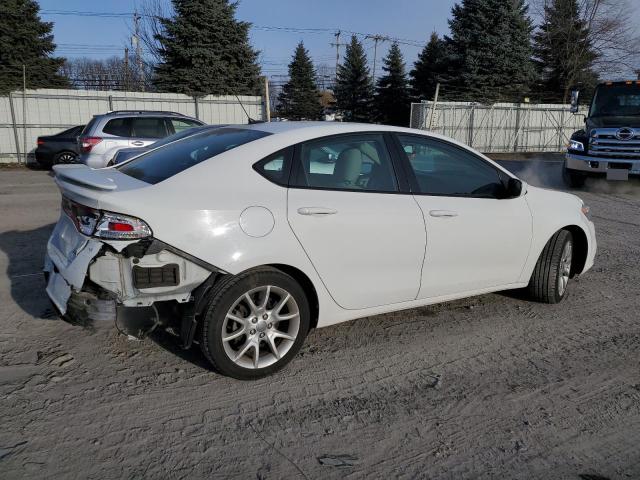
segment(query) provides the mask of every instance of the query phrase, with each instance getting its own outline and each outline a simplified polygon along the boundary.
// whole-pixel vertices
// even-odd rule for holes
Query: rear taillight
[[[38,137],[37,140],[37,144],[38,146],[46,144],[45,143],[45,142],[42,138]]]
[[[109,212],[103,212],[95,231],[94,236],[101,238],[115,240],[125,240],[140,239],[148,237],[152,235],[151,229],[145,222],[137,218]]]
[[[121,214],[109,212],[105,212],[81,205],[67,198],[63,197],[62,202],[63,211],[70,217],[79,232],[87,236],[91,236],[111,240],[135,240],[150,237],[152,234],[150,227],[143,221],[137,218]]]
[[[100,144],[98,143],[102,142],[102,138],[98,137],[81,137],[80,140],[80,149],[82,153],[89,153],[95,145]]]

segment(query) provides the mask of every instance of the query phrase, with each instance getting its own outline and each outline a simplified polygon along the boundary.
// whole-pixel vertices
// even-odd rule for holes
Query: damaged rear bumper
[[[100,240],[82,235],[68,217],[63,214],[50,237],[45,258],[44,270],[47,283],[46,292],[60,314],[74,323],[85,325],[107,322],[113,322],[128,333],[136,335],[152,329],[160,322],[159,306],[175,300],[185,313],[193,311],[187,304],[194,301],[193,292],[220,270],[154,239],[135,241],[120,241]]]

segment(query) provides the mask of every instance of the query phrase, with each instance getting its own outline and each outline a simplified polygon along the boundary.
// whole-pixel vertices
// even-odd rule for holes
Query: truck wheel
[[[586,175],[582,174],[569,169],[565,166],[563,169],[563,178],[564,182],[568,187],[573,188],[581,188],[585,185]]]
[[[257,379],[271,374],[282,368],[297,354],[308,332],[310,324],[310,311],[305,293],[298,283],[291,277],[276,269],[264,267],[223,279],[211,293],[208,307],[203,319],[200,344],[205,356],[220,373],[242,380]]]
[[[527,289],[530,297],[535,300],[545,303],[558,303],[564,298],[567,288],[571,273],[571,269],[573,249],[573,240],[571,232],[564,230],[560,230],[554,234],[547,243],[539,257],[533,272]]]

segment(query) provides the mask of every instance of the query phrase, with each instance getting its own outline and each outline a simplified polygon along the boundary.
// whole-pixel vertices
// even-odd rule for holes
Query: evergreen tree
[[[257,52],[250,47],[248,35],[250,23],[235,20],[237,4],[224,0],[171,0],[176,14],[174,18],[160,20],[165,32],[157,37],[161,45],[160,52],[163,62],[156,67],[155,83],[159,90],[181,93],[193,96],[237,94],[253,95],[259,93],[259,77],[260,69],[257,63]]]
[[[462,0],[461,4],[456,4],[452,10],[452,17],[449,21],[451,36],[446,38],[451,51],[453,64],[447,79],[458,90],[458,98],[471,100],[488,101],[505,100],[518,101],[528,91],[534,76],[531,42],[532,22],[527,15],[528,9],[523,0]]]
[[[434,96],[437,83],[443,80],[448,70],[449,55],[445,41],[439,38],[436,32],[433,32],[428,43],[420,53],[417,60],[414,65],[414,69],[410,71],[411,95],[414,101],[427,100],[431,100]]]
[[[316,75],[314,67],[309,55],[302,42],[300,42],[295,51],[293,58],[288,67],[289,73],[289,80],[284,86],[278,98],[279,105],[278,110],[284,117],[294,120],[315,120],[319,119],[322,112],[322,108],[319,100],[320,95],[315,82]]]
[[[335,93],[338,109],[343,111],[345,120],[355,122],[368,122],[371,118],[371,110],[373,98],[373,86],[363,46],[354,34],[347,46],[343,64],[338,67]]]
[[[410,109],[410,101],[408,83],[405,69],[405,65],[402,53],[397,43],[393,43],[390,48],[388,55],[383,61],[383,71],[386,73],[377,80],[375,100],[376,120],[383,124],[402,126],[408,126]]]
[[[554,0],[545,7],[543,22],[539,29],[534,36],[534,52],[536,67],[540,84],[539,92],[548,101],[561,101],[565,104],[568,100],[570,91],[574,88],[579,87],[583,90],[591,90],[598,81],[597,76],[593,69],[593,64],[597,57],[590,40],[588,28],[584,21],[580,18],[579,8],[577,0]]]
[[[65,60],[50,56],[56,48],[51,32],[53,24],[49,22],[42,22],[39,16],[39,6],[34,0],[1,0],[0,5],[0,92],[4,94],[23,87],[23,64],[26,71],[27,88],[63,88],[68,87],[68,80],[58,73]]]

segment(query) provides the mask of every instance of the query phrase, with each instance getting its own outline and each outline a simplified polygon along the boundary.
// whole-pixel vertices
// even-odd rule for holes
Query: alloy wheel
[[[253,369],[265,368],[277,362],[287,354],[294,344],[300,329],[300,310],[293,296],[283,288],[272,285],[266,285],[258,287],[246,292],[237,299],[228,311],[222,324],[222,340],[225,353],[235,364],[244,368]]]
[[[572,258],[572,241],[567,241],[562,251],[560,259],[560,263],[558,271],[558,291],[560,296],[564,295],[570,277]]]

